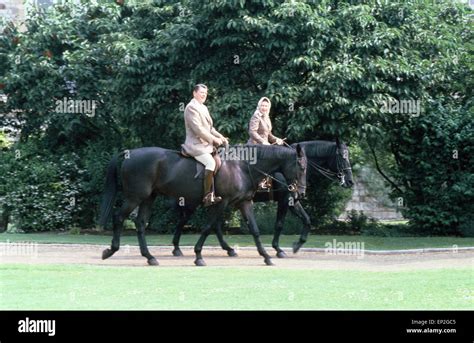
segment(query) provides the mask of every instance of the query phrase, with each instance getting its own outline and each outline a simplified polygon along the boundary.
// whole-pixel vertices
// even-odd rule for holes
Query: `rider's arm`
[[[258,114],[254,114],[251,119],[249,125],[249,131],[248,131],[251,138],[256,142],[263,145],[264,141],[260,136],[258,133],[258,129],[260,124],[260,119],[258,116]]]
[[[213,127],[211,129],[211,134],[212,134],[217,137],[223,139],[224,139],[226,138]]]
[[[275,136],[270,132],[269,131],[268,138],[269,143],[273,143],[272,144],[278,141],[276,140],[279,139]]]

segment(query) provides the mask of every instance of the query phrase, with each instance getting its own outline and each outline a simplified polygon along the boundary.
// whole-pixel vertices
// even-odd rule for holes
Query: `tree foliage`
[[[21,139],[16,149],[32,139],[54,162],[59,155],[74,151],[80,156],[78,168],[88,168],[90,187],[88,193],[77,195],[96,200],[103,171],[97,161],[104,161],[116,150],[151,145],[177,149],[184,139],[182,112],[191,95],[192,84],[203,82],[209,86],[209,107],[217,128],[235,143],[246,142],[248,121],[260,96],[272,98],[272,114],[275,134],[292,142],[313,139],[332,139],[337,135],[365,149],[371,159],[372,149],[392,188],[392,197],[404,199],[404,215],[422,230],[454,233],[469,222],[468,213],[472,213],[472,111],[472,32],[469,28],[470,10],[462,4],[450,1],[276,1],[186,1],[157,1],[135,5],[107,3],[57,6],[47,11],[32,11],[26,22],[26,32],[7,24],[0,39],[0,86],[9,99],[6,104],[0,104],[0,112],[15,114],[1,119],[21,130]],[[95,101],[97,105],[94,116],[56,111],[56,103],[64,98]],[[413,100],[422,103],[422,113],[390,113],[383,109],[392,100],[400,101]],[[457,150],[460,158],[452,159],[453,150]],[[318,192],[329,190],[322,184]]]

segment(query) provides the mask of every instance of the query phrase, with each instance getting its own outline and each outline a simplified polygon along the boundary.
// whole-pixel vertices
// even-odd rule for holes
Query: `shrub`
[[[17,228],[26,232],[32,231],[63,230],[73,226],[82,210],[82,204],[78,196],[81,191],[81,187],[79,175],[83,174],[85,170],[80,169],[77,164],[78,156],[73,153],[59,157],[38,155],[26,145],[19,155],[15,155],[16,151],[12,150],[3,154],[2,158],[5,163],[1,165],[0,182],[4,196],[4,206],[10,210],[12,221]]]

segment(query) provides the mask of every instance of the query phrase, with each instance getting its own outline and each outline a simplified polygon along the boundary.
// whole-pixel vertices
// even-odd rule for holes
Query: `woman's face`
[[[270,106],[268,102],[267,101],[263,101],[261,104],[259,109],[262,114],[268,114]]]

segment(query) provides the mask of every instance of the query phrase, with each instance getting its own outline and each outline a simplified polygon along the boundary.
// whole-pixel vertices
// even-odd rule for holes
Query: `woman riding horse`
[[[270,100],[266,97],[262,97],[259,101],[256,109],[250,120],[249,125],[249,133],[250,137],[247,143],[250,144],[263,144],[267,145],[275,143],[279,145],[283,145],[283,140],[277,137],[272,134],[272,125],[271,120],[269,115],[271,106]]]
[[[277,137],[272,134],[272,125],[271,120],[269,114],[271,106],[270,100],[266,97],[262,97],[259,101],[256,109],[250,120],[249,124],[249,128],[248,132],[250,137],[247,144],[261,144],[268,145],[272,144],[283,145],[283,140]],[[271,180],[268,176],[261,181],[258,188],[265,190],[271,187]]]

